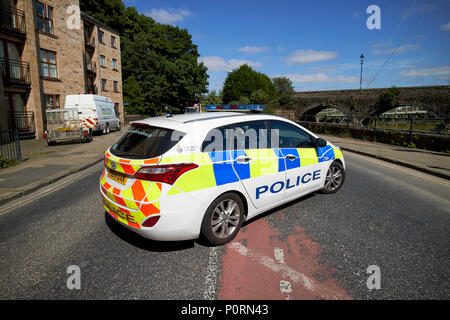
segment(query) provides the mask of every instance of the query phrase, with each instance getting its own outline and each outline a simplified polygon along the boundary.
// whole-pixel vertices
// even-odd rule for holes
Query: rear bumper
[[[105,195],[100,186],[100,190],[103,200],[103,205],[108,214],[121,224],[127,228],[147,239],[162,241],[173,241],[197,239],[199,237],[202,220],[207,208],[204,204],[183,193],[164,197],[159,199],[160,212],[150,216],[160,215],[160,218],[154,227],[147,228],[133,222],[133,214],[139,210],[133,210],[122,206],[114,202]]]

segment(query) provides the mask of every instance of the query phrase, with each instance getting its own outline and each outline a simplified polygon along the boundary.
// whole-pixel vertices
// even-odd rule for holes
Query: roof
[[[84,12],[81,12],[80,14],[81,18],[104,29],[116,34],[116,35],[120,36],[120,33],[116,30],[110,27],[103,23],[91,16]]]

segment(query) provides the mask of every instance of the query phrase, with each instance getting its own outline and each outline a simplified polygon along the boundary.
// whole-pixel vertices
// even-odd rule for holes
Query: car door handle
[[[287,159],[292,161],[298,158],[297,156],[290,154],[289,153],[286,157]]]
[[[238,157],[234,160],[238,163],[247,163],[251,161],[253,159],[247,156],[240,156]]]

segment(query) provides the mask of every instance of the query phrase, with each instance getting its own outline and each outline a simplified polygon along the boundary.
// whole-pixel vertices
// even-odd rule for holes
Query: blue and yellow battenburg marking
[[[330,161],[343,157],[342,153],[340,149],[331,145],[328,145],[322,148],[308,148],[292,149],[288,148],[260,149],[252,149],[203,153],[184,154],[175,156],[163,157],[160,164],[191,162],[198,164],[198,168],[189,171],[185,173],[177,180],[172,188],[166,195],[178,194],[180,191],[189,192],[219,186],[252,178],[268,175],[314,164],[319,162]],[[247,163],[240,163],[233,160],[240,156],[244,156],[252,159]],[[295,156],[295,160],[287,160],[286,155],[291,155]]]

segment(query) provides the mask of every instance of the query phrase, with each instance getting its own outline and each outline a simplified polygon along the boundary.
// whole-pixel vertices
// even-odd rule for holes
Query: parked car
[[[79,111],[80,118],[84,126],[91,128],[95,131],[101,131],[106,134],[110,132],[110,129],[121,130],[121,125],[120,120],[116,114],[114,104],[110,98],[98,95],[88,94],[81,94],[77,95],[67,95],[66,98],[64,108],[77,108]]]
[[[132,122],[130,128],[105,152],[105,167],[100,180],[100,189],[105,210],[115,219],[131,230],[147,238],[155,240],[189,240],[201,236],[213,245],[221,245],[232,240],[244,222],[264,212],[312,192],[335,193],[342,187],[345,179],[345,162],[340,149],[292,121],[277,116],[223,112],[189,114],[152,118]]]

